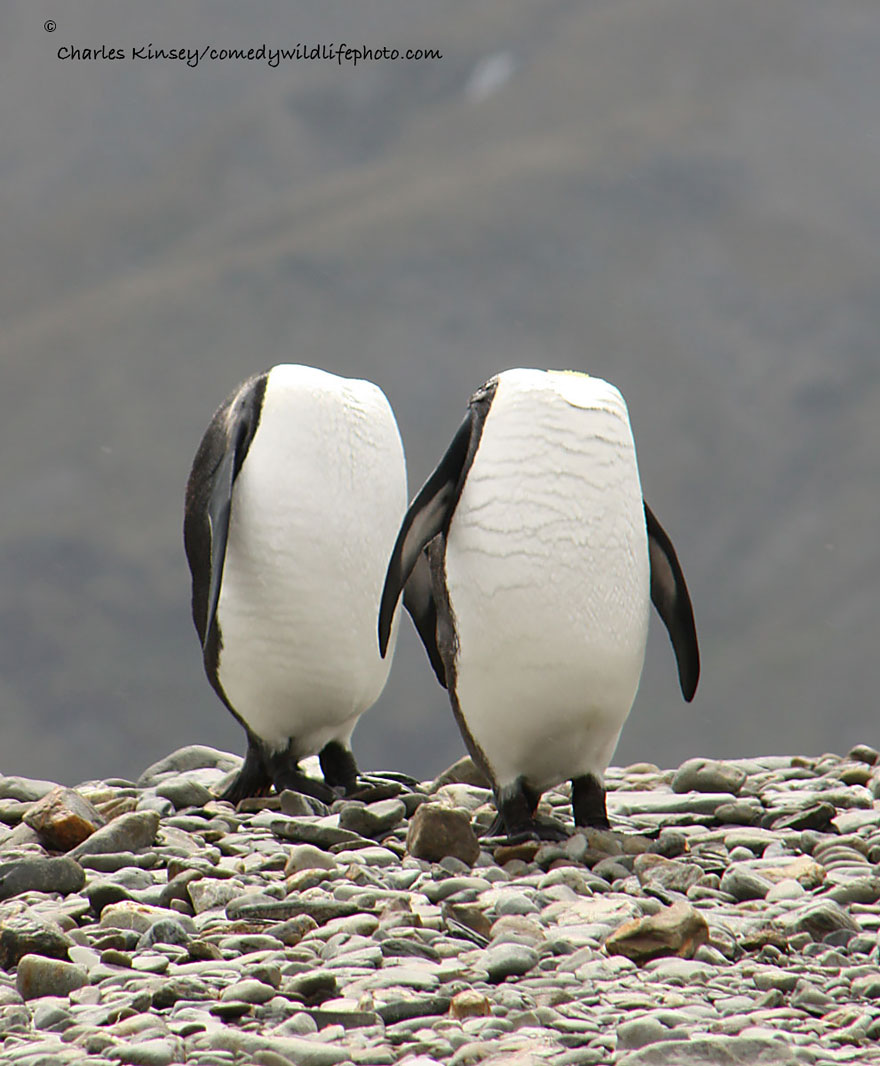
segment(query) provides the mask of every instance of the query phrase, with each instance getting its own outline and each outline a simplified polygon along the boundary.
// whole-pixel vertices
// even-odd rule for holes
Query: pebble
[[[203,806],[211,801],[214,797],[210,790],[199,782],[189,779],[184,774],[163,780],[155,787],[157,796],[168,800],[178,809]]]
[[[399,799],[389,799],[368,804],[350,802],[344,803],[339,812],[339,823],[341,827],[365,837],[375,837],[388,832],[403,822],[406,812],[406,805]]]
[[[88,983],[88,974],[85,968],[76,964],[29,953],[18,960],[16,979],[16,988],[24,1000],[28,1000],[46,996],[64,996]]]
[[[285,876],[309,869],[319,869],[333,871],[337,870],[337,862],[335,858],[322,849],[309,844],[300,844],[291,848],[284,869]]]
[[[55,789],[60,787],[54,782],[15,776],[6,776],[0,775],[0,800],[12,799],[21,802],[30,803],[38,801]]]
[[[490,882],[484,878],[462,876],[446,878],[436,882],[429,882],[424,885],[422,890],[425,897],[433,903],[438,903],[452,896],[458,896],[469,893],[475,898],[481,892],[490,888]]]
[[[674,1039],[678,1034],[655,1017],[648,1016],[624,1022],[617,1028],[617,1047],[618,1051],[637,1049],[661,1040]]]
[[[100,915],[99,923],[102,930],[130,930],[138,934],[135,943],[155,923],[161,920],[179,921],[188,931],[196,931],[191,918],[164,908],[127,900],[104,907]]]
[[[732,764],[704,758],[696,758],[685,761],[676,772],[672,781],[672,790],[677,793],[685,793],[691,791],[706,793],[730,793],[737,796],[749,776],[744,770]]]
[[[353,903],[324,896],[309,896],[307,892],[279,900],[255,892],[238,897],[226,905],[225,912],[226,918],[232,922],[240,921],[249,922],[271,921],[275,923],[282,923],[293,917],[309,915],[321,926],[334,918],[358,915],[358,906]]]
[[[467,814],[460,810],[447,808],[434,803],[425,803],[420,805],[410,820],[406,840],[407,852],[415,858],[438,862],[449,855],[471,866],[476,862],[480,854],[480,846]]]
[[[880,877],[862,877],[858,876],[849,878],[841,884],[837,885],[828,892],[828,898],[839,904],[853,903],[872,904],[880,900]]]
[[[634,870],[640,883],[644,885],[650,882],[655,882],[670,891],[685,893],[703,877],[703,870],[699,865],[668,859],[656,854],[645,854],[635,857]]]
[[[638,962],[644,962],[661,955],[672,954],[690,958],[700,946],[709,941],[709,929],[705,918],[688,903],[678,902],[651,915],[626,922],[615,930],[605,941],[606,951],[610,954],[619,954]]]
[[[272,815],[269,824],[273,832],[284,839],[312,844],[320,848],[328,849],[336,845],[357,845],[365,841],[359,834],[338,827],[338,815],[327,819],[312,820],[308,817],[288,817],[280,818],[276,815]],[[251,823],[258,825],[259,815]]]
[[[782,1038],[750,1036],[722,1037],[710,1035],[671,1040],[659,1044],[655,1043],[618,1059],[620,1066],[704,1066],[709,1063],[718,1066],[790,1066],[808,1061],[799,1056],[794,1049],[786,1045]]]
[[[160,918],[148,927],[141,935],[136,944],[136,951],[143,951],[158,944],[175,945],[187,948],[191,941],[191,937],[183,927],[179,921],[169,918]]]
[[[751,826],[759,823],[764,813],[763,805],[757,799],[749,798],[739,798],[733,801],[720,804],[715,811],[715,817],[719,823]]]
[[[186,884],[186,893],[192,904],[193,909],[196,914],[225,907],[230,902],[246,895],[245,885],[236,880],[219,880],[212,878],[205,878],[198,880],[193,880]]]
[[[471,989],[467,989],[460,992],[452,999],[449,1009],[451,1016],[459,1021],[472,1017],[482,1017],[491,1015],[491,1003],[488,997],[480,992]]]
[[[47,996],[42,998],[41,1002],[34,1007],[33,1016],[33,1023],[34,1029],[43,1030],[50,1032],[60,1032],[74,1024],[68,1005],[68,998]]]
[[[143,772],[137,782],[138,787],[148,788],[159,783],[169,774],[178,774],[207,767],[226,773],[240,768],[242,761],[240,757],[203,745],[190,745],[179,749],[153,764]]]
[[[182,1046],[182,1041],[174,1038],[156,1038],[148,1040],[135,1042],[116,1047],[108,1051],[109,1057],[115,1061],[133,1066],[169,1066],[181,1062]]]
[[[7,971],[12,969],[23,956],[32,954],[65,960],[69,949],[74,943],[54,921],[33,911],[21,910],[6,914],[0,911],[0,967]]]
[[[795,933],[803,932],[808,933],[813,939],[820,940],[839,929],[859,932],[859,925],[841,905],[826,897],[797,908],[789,912],[782,921],[787,931]]]
[[[221,994],[221,1001],[238,1001],[249,1004],[260,1004],[265,1003],[274,998],[276,992],[275,988],[256,979],[247,979],[233,983],[226,987]]]
[[[57,892],[63,895],[78,892],[85,885],[85,874],[81,865],[71,858],[65,857],[46,858],[34,857],[0,864],[0,901],[8,899],[26,892]]]
[[[764,898],[771,903],[782,901],[798,899],[805,895],[806,890],[800,882],[795,879],[784,879],[771,886]]]
[[[486,951],[482,964],[492,982],[500,982],[511,976],[520,976],[527,973],[535,967],[539,957],[537,952],[524,944],[510,943],[505,942],[497,945]]]
[[[75,790],[59,786],[48,793],[40,800],[32,805],[23,817],[23,822],[35,831],[47,849],[67,852],[80,843],[105,824],[105,818],[87,799]]]
[[[770,819],[770,828],[777,831],[788,829],[826,831],[836,812],[834,805],[827,802],[819,802],[792,813],[785,813],[775,818]]]
[[[799,980],[794,988],[790,1003],[793,1008],[821,1016],[828,1013],[836,1005],[835,1000],[809,981]]]
[[[135,851],[151,845],[155,840],[160,822],[160,815],[152,811],[133,811],[121,815],[94,833],[69,852],[69,857],[75,859],[85,855],[131,850]]]
[[[47,858],[34,829],[19,820],[51,789],[1,777],[0,849],[0,1060],[13,1066],[146,1064],[207,1066],[315,1064],[442,1066],[652,1066],[802,1062],[817,1066],[880,1063],[880,915],[880,824],[871,790],[878,772],[875,749],[845,757],[690,760],[673,772],[642,764],[607,773],[612,830],[579,830],[560,842],[481,848],[471,821],[486,827],[494,815],[486,791],[467,766],[397,797],[324,805],[292,793],[245,801],[236,810],[209,797],[217,782],[241,764],[238,757],[195,745],[156,763],[137,782],[91,782],[77,788],[109,821],[63,858]],[[403,840],[433,810],[465,829],[465,849],[441,847],[442,837],[404,853]],[[542,810],[566,821],[571,811],[567,785],[545,795]]]
[[[720,882],[720,891],[729,895],[739,902],[750,900],[764,899],[768,894],[772,886],[768,880],[746,868],[741,864],[737,864],[726,870]]]

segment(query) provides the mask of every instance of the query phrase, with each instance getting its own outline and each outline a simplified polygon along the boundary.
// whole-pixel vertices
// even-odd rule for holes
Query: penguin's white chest
[[[280,749],[294,737],[299,755],[313,754],[331,739],[348,740],[358,716],[379,698],[392,660],[380,658],[375,635],[377,608],[387,561],[406,502],[406,475],[401,441],[388,403],[375,385],[336,378],[307,368],[278,368],[270,373],[258,428],[233,488],[229,534],[217,616],[222,640],[217,676],[233,707],[259,737]]]
[[[650,572],[642,495],[626,407],[616,389],[597,379],[587,379],[596,390],[572,403],[544,372],[520,372],[543,376],[520,383],[502,374],[448,534],[446,561],[447,588],[458,640],[456,694],[468,728],[484,752],[501,787],[522,775],[540,791],[585,772],[601,777],[635,696],[643,663],[649,611]]]

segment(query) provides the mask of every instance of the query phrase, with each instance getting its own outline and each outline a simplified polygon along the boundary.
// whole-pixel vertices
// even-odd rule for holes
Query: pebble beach
[[[175,1066],[491,1065],[496,1066],[652,1066],[880,1063],[880,756],[864,744],[843,755],[692,759],[672,770],[641,763],[606,773],[611,831],[574,829],[567,785],[544,795],[540,812],[568,827],[566,841],[516,844],[477,836],[495,817],[491,796],[468,759],[412,789],[376,780],[359,800],[338,800],[331,808],[294,793],[249,799],[235,807],[214,798],[241,762],[237,756],[201,746],[184,747],[147,769],[138,780],[89,781],[71,789],[52,782],[0,775],[0,1062],[5,1066]]]

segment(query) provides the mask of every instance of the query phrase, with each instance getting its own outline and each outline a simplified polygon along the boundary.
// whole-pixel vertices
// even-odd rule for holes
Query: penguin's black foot
[[[573,834],[573,830],[567,827],[562,823],[551,817],[536,817],[535,821],[537,834],[539,839],[546,842],[560,842],[568,840]]]
[[[505,836],[508,843],[515,844],[531,840],[536,841],[558,841],[567,839],[571,834],[560,822],[550,818],[540,818],[536,816],[536,809],[541,795],[528,785],[523,778],[518,778],[513,784],[496,791],[496,804],[499,812],[495,820],[483,836],[490,837]]]
[[[268,770],[260,747],[255,738],[248,735],[248,747],[243,764],[238,774],[218,798],[236,805],[244,798],[269,795],[272,785],[272,778]]]
[[[488,828],[477,832],[478,838],[501,838],[506,837],[507,833],[506,827],[502,816],[499,812]]]
[[[291,738],[286,748],[279,751],[271,752],[264,750],[263,755],[264,762],[277,792],[289,790],[314,798],[328,805],[332,804],[341,794],[343,790],[341,786],[337,788],[337,779],[327,780],[322,751],[322,768],[325,772],[325,781],[310,777],[301,770],[295,755],[297,748],[295,738]]]
[[[266,796],[271,792],[272,782],[266,777],[266,784],[260,784],[249,783],[242,771],[237,776],[223,792],[217,798],[235,805],[245,798]]]
[[[275,789],[279,793],[285,790],[293,791],[318,800],[330,806],[340,795],[340,791],[323,782],[304,774],[298,767],[287,767],[274,776]]]
[[[481,840],[491,841],[493,845],[502,846],[514,845],[532,841],[541,843],[566,841],[572,835],[572,831],[553,819],[535,817],[529,825],[523,825],[513,832],[507,831],[502,820],[498,819],[485,831],[477,834]]]
[[[371,803],[396,797],[406,790],[399,783],[379,780],[372,775],[359,775],[355,789],[345,793],[345,799],[355,800],[367,803]]]
[[[591,773],[577,778],[572,779],[572,803],[574,822],[577,827],[609,829],[610,823],[607,814],[605,790],[597,778]]]
[[[362,799],[366,802],[373,802],[383,799],[393,798],[405,793],[411,793],[417,790],[419,786],[419,782],[405,774],[394,772],[379,772],[358,773],[356,793],[352,794],[349,798]]]
[[[420,782],[414,778],[401,772],[389,771],[372,771],[368,773],[359,775],[361,779],[368,781],[377,785],[386,784],[399,784],[402,788],[402,790],[413,791],[420,787]]]
[[[338,741],[334,740],[325,745],[319,753],[319,760],[325,783],[334,791],[334,799],[350,796],[357,790],[359,773],[355,759],[351,750]]]

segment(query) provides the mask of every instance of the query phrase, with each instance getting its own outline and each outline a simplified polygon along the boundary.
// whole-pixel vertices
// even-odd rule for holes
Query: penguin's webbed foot
[[[534,817],[530,823],[521,825],[514,830],[509,830],[505,824],[503,818],[499,815],[487,830],[476,833],[479,839],[494,846],[508,846],[531,842],[545,843],[565,841],[572,835],[572,831],[554,819]]]
[[[486,829],[478,831],[476,835],[481,839],[486,838],[493,839],[507,837],[507,831],[504,820],[501,814],[497,813],[494,820]]]
[[[272,777],[266,765],[261,748],[255,738],[248,734],[248,748],[241,768],[236,776],[218,798],[223,801],[236,805],[242,800],[249,797],[269,795],[272,785]]]
[[[334,780],[322,780],[306,775],[300,767],[296,756],[297,746],[294,738],[290,738],[286,748],[275,751],[264,751],[263,758],[277,793],[288,790],[316,799],[329,806],[338,798],[343,789],[333,787],[338,783]]]
[[[418,790],[420,783],[408,775],[402,773],[386,771],[378,772],[358,773],[356,790],[346,797],[371,802],[397,797],[403,793],[411,793]]]
[[[325,783],[334,791],[334,799],[350,796],[358,787],[359,772],[352,750],[338,741],[334,740],[327,743],[319,753],[319,760]]]
[[[272,783],[270,779],[266,778],[266,783],[250,784],[241,771],[226,789],[218,796],[218,800],[228,802],[235,806],[245,798],[256,797],[263,797],[269,795]]]
[[[560,842],[568,840],[572,835],[572,830],[568,828],[560,822],[552,818],[543,818],[535,817],[535,828],[537,835],[537,839],[547,842]]]
[[[610,823],[607,814],[605,790],[597,778],[591,773],[583,776],[572,779],[572,809],[576,827],[604,829],[610,829]]]
[[[351,750],[339,741],[334,740],[329,742],[318,754],[325,782],[339,791],[338,798],[358,800],[368,803],[395,797],[405,790],[413,790],[419,783],[405,774],[394,772],[382,772],[360,773]]]
[[[536,812],[540,796],[521,776],[512,784],[496,790],[496,805],[499,812],[495,820],[484,835],[490,837],[504,834],[510,844],[522,843],[526,841],[559,841],[567,839],[571,834],[561,823],[551,818],[537,817]]]
[[[371,803],[396,797],[406,790],[399,783],[379,780],[372,775],[358,775],[356,786],[351,790],[346,792],[344,798],[367,803]]]
[[[421,783],[416,779],[404,773],[395,771],[371,771],[367,773],[358,775],[363,779],[367,780],[377,785],[384,784],[399,784],[404,790],[411,791],[419,789]]]
[[[287,767],[275,775],[274,780],[275,789],[279,793],[285,790],[293,791],[318,800],[330,806],[339,796],[339,791],[324,782],[308,776],[297,767]]]

